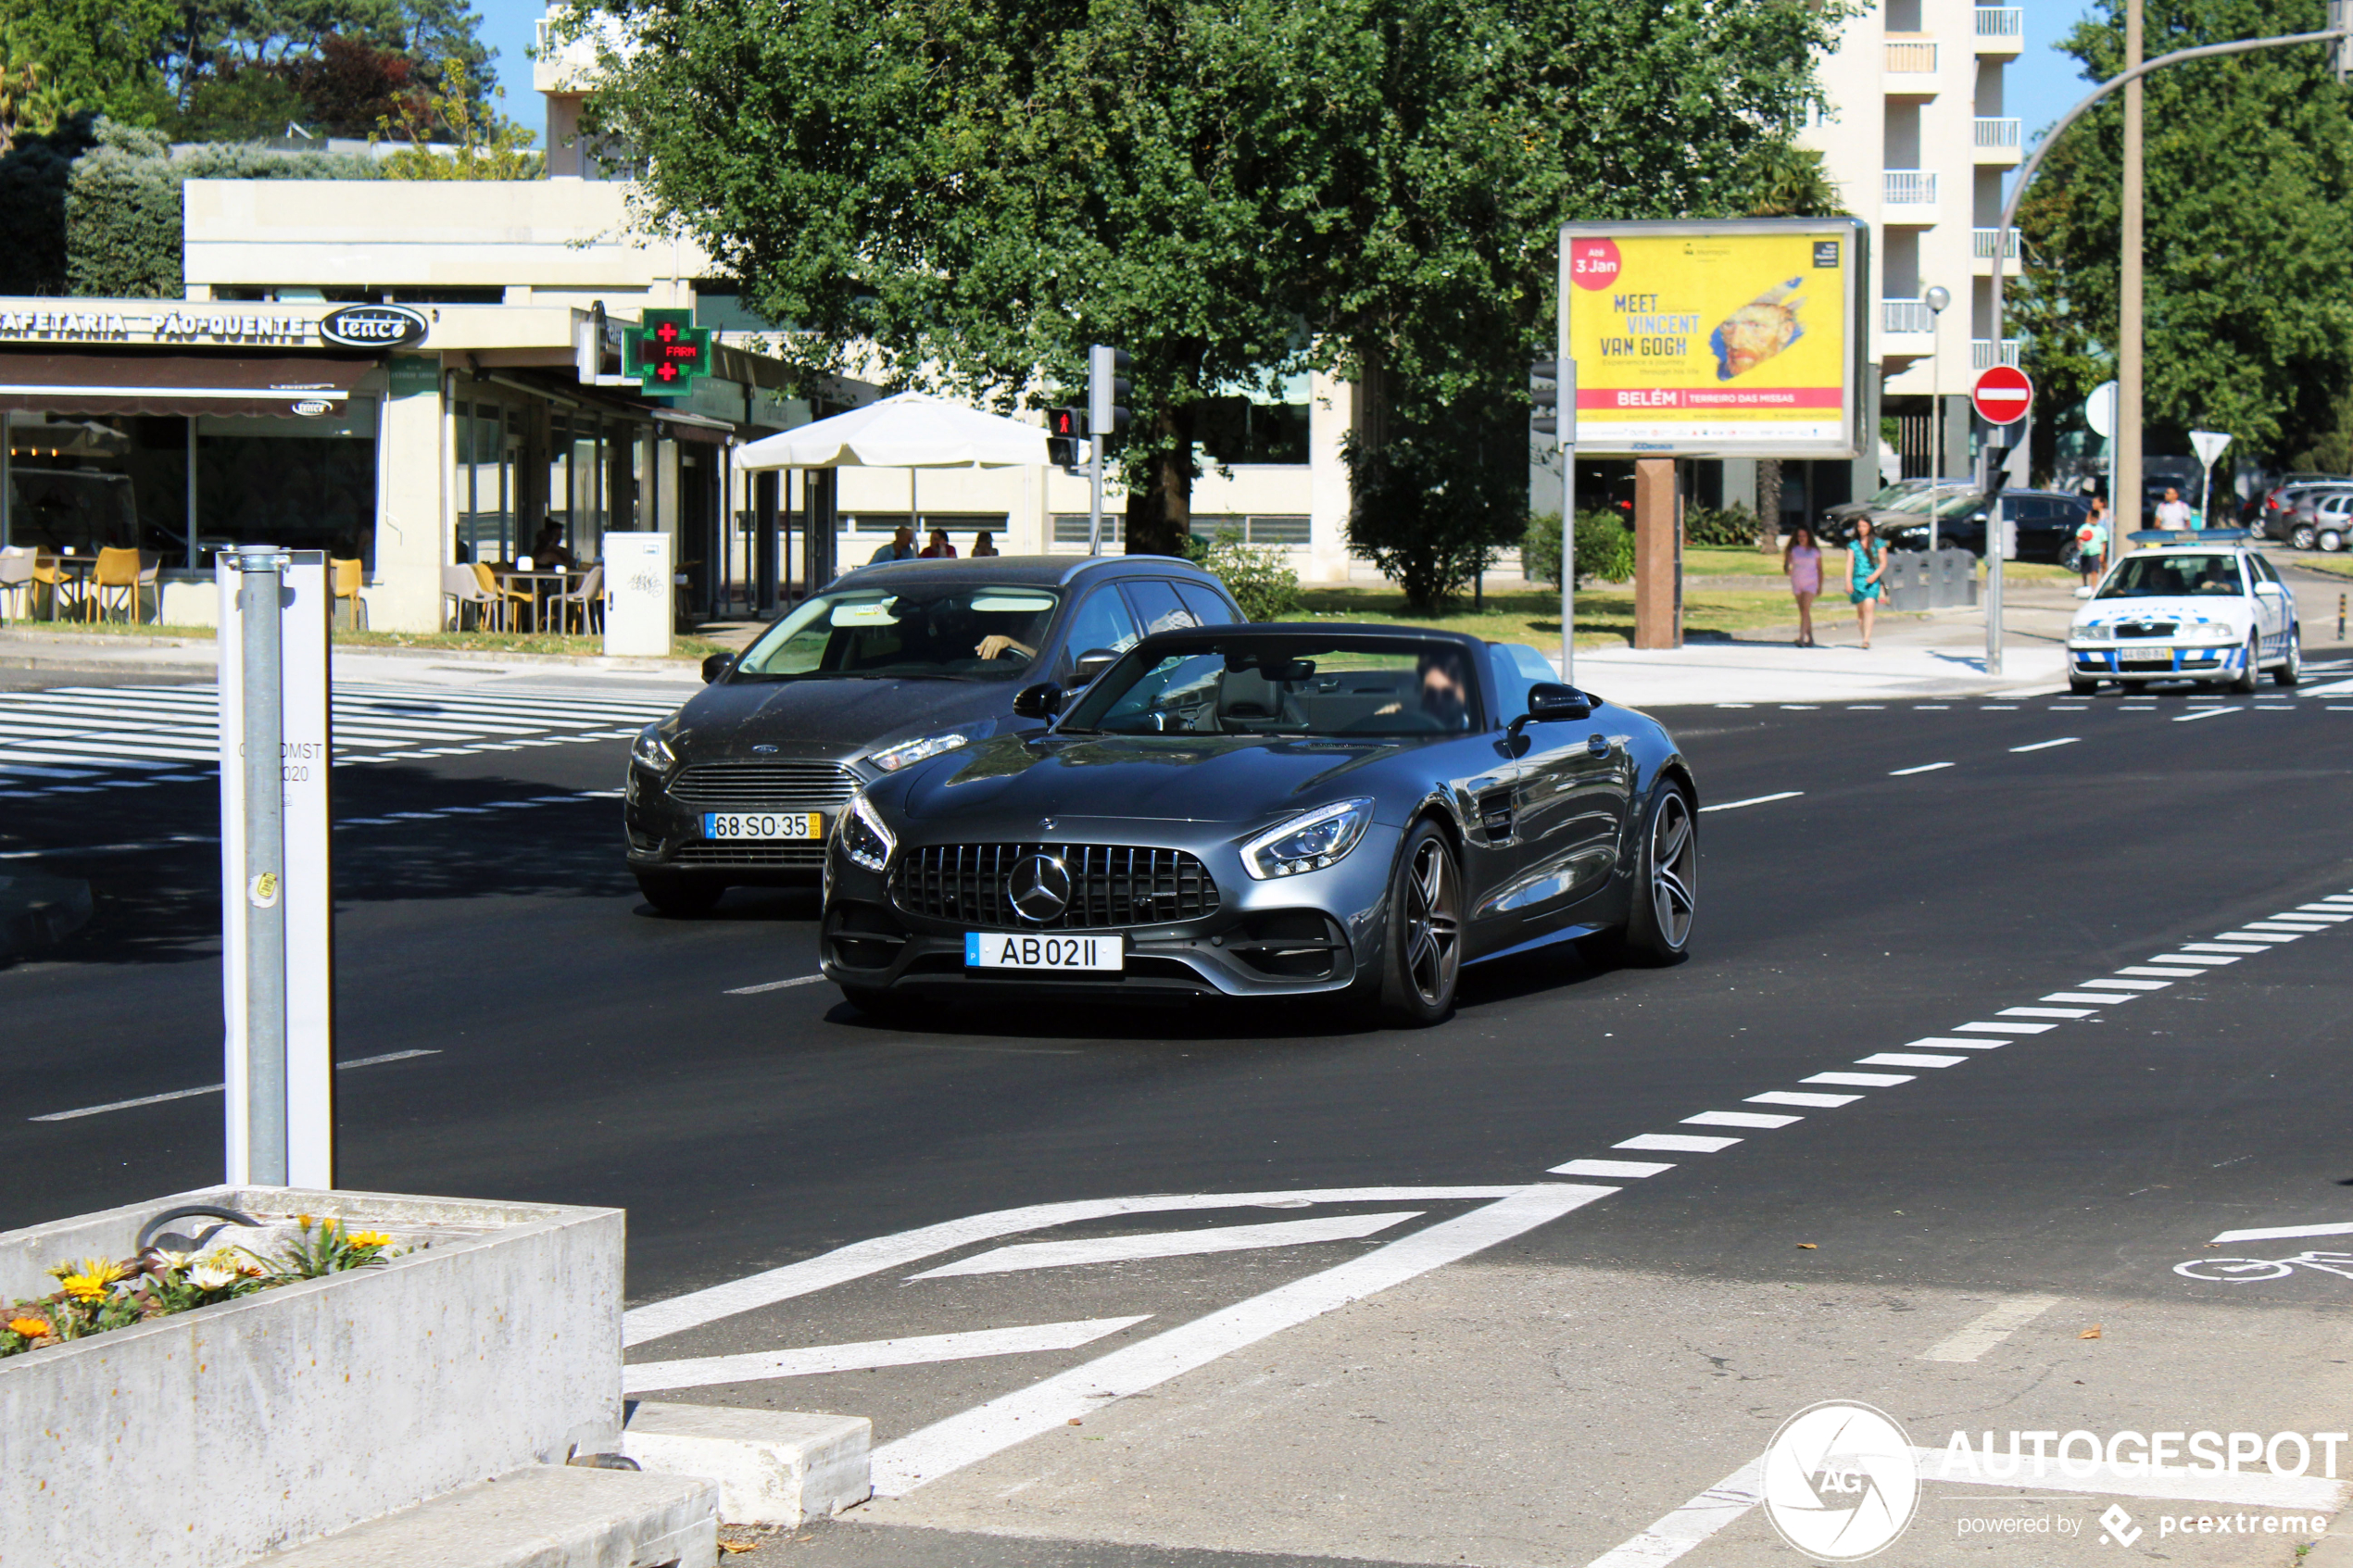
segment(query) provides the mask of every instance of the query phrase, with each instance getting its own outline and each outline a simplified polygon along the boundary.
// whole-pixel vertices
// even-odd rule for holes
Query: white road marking
[[[2133,980],[2100,978],[2081,983],[2084,988],[2111,989],[2136,992],[2147,992],[2170,987],[2171,981]]]
[[[1948,761],[1941,761],[1892,771],[1888,776],[1901,777],[1925,773],[1953,767],[1955,763]]]
[[[2183,944],[2184,950],[2192,952],[2210,952],[2238,954],[2242,955],[2261,953],[2270,950],[2268,947],[2251,941],[2235,943],[2218,943],[2197,942]]]
[[[1800,1116],[1753,1112],[1727,1111],[1707,1111],[1680,1119],[1683,1124],[1726,1126],[1769,1130],[1793,1124],[1802,1120]]]
[[[1970,1059],[1959,1056],[1916,1053],[1885,1052],[1856,1060],[1859,1065],[1873,1065],[1943,1068],[1960,1063]]]
[[[1748,1103],[1780,1104],[1821,1108],[1836,1108],[1859,1100],[1865,1097],[1854,1095],[1839,1095],[1789,1091],[1770,1091],[1744,1098]]]
[[[2353,1235],[2353,1223],[2334,1223],[2295,1226],[2228,1230],[2212,1238],[2211,1244],[2343,1235]]]
[[[1745,1514],[1763,1500],[1763,1461],[1761,1458],[1743,1467],[1723,1481],[1694,1497],[1625,1542],[1593,1560],[1587,1568],[1660,1568],[1680,1558]]]
[[[1912,1074],[1862,1073],[1844,1072],[1825,1072],[1809,1076],[1800,1081],[1805,1083],[1869,1087],[1894,1086],[1917,1081]]]
[[[1968,1038],[1945,1036],[1931,1036],[1906,1042],[1905,1049],[1953,1049],[1983,1050],[1998,1048],[2011,1043],[2007,1039]]]
[[[2163,976],[2179,979],[2199,976],[2206,972],[2203,969],[2143,965],[2120,967],[2118,974],[2146,976]]]
[[[2242,711],[2241,708],[2233,706],[2212,708],[2182,715],[2176,716],[2173,721],[2179,722],[2191,721],[2221,714]]]
[[[1797,797],[1805,792],[1788,791],[1701,807],[1701,813],[1728,810]]]
[[[1148,1320],[1149,1314],[815,1347],[627,1365],[623,1367],[624,1398],[658,1390],[677,1389],[1073,1348]]]
[[[226,1088],[224,1083],[207,1085],[31,1117],[31,1122],[59,1122],[221,1092]],[[410,1049],[336,1063],[338,1072],[442,1053],[436,1049]]]
[[[1999,1022],[1970,1022],[1953,1026],[1957,1032],[2007,1035],[2041,1034],[2056,1028],[2057,1024],[2005,1019]]]
[[[1614,1145],[1616,1148],[1666,1152],[1710,1153],[1719,1152],[1742,1141],[1736,1137],[1718,1137],[1689,1135],[1649,1134],[1640,1135]]]
[[[2156,956],[2149,962],[2158,964],[2226,965],[2241,961],[2238,958],[2208,954],[2169,953]]]
[[[1972,1362],[2057,1303],[2057,1297],[2035,1295],[2018,1298],[1997,1305],[1920,1354],[1920,1360],[1949,1362]]]
[[[2047,995],[2039,999],[2047,1002],[2093,1003],[2103,1005],[2111,1005],[2134,998],[2132,994],[2104,994],[2094,992],[2063,991]]]
[[[2318,920],[2328,922],[2338,922],[2353,921],[2353,914],[2321,904],[2301,905],[2285,918],[2302,918]]]
[[[2058,738],[2008,748],[2013,754],[2034,752],[2080,743],[2080,737],[2062,737]]]
[[[1522,1185],[1498,1186],[1372,1187],[1175,1195],[1148,1195],[1033,1205],[978,1214],[849,1244],[807,1260],[628,1311],[623,1315],[623,1346],[632,1346],[982,1242],[1076,1222],[1131,1214],[1269,1207],[1293,1208],[1323,1203],[1402,1202],[1506,1198],[1527,1190]]]
[[[2271,920],[2245,922],[2243,929],[2254,932],[2292,933],[2299,935],[2309,935],[2327,931],[2331,928],[2323,924],[2298,922],[2275,918]]]
[[[2069,1020],[2078,1020],[2091,1016],[2090,1012],[2082,1009],[2038,1007],[2007,1007],[1999,1010],[1998,1017],[2045,1018]]]
[[[820,973],[729,989],[724,994],[733,996],[754,995],[819,983],[824,980],[824,976]]]
[[[1579,1159],[1551,1168],[1550,1173],[1619,1178],[1644,1178],[1676,1169],[1672,1162],[1658,1162]]]
[[[1000,1248],[908,1277],[918,1280],[1261,1249],[1365,1237],[1420,1215],[1421,1210],[1394,1210],[1249,1225],[1014,1245]]]
[[[1279,1332],[1506,1241],[1620,1189],[1596,1185],[1538,1184],[1458,1217],[1418,1230],[1361,1257],[1290,1283],[932,1424],[873,1451],[872,1484],[877,1496],[899,1496],[1096,1410],[1105,1402],[1150,1388]]]

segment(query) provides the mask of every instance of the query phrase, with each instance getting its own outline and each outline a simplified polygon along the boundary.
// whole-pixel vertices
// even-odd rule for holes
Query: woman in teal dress
[[[1877,538],[1873,521],[1867,517],[1858,521],[1856,537],[1848,546],[1850,586],[1850,600],[1856,606],[1863,649],[1869,649],[1876,607],[1882,592],[1881,579],[1886,566],[1885,547]]]

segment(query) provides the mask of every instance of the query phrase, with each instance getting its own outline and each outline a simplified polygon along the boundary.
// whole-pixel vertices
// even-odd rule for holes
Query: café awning
[[[765,437],[739,448],[736,466],[747,470],[776,469],[834,469],[849,467],[972,468],[1049,465],[1047,433],[1043,428],[911,391],[818,421]]]
[[[188,356],[65,353],[0,353],[0,408],[80,415],[159,415],[314,416],[343,413],[355,386],[376,361],[363,358]]]

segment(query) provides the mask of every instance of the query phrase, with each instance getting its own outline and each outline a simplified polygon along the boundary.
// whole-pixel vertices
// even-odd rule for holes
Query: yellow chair
[[[363,562],[358,559],[330,558],[333,575],[333,592],[338,611],[342,610],[346,602],[349,604],[349,624],[358,629],[367,629],[367,607],[360,594],[364,576]]]
[[[528,611],[535,605],[532,593],[507,588],[485,563],[474,562],[472,569],[480,584],[489,600],[500,630],[515,630],[517,607]]]
[[[37,557],[31,580],[35,585],[35,601],[38,602],[39,589],[45,586],[48,591],[49,609],[47,619],[53,621],[60,619],[65,594],[69,580],[60,565],[60,558],[52,554],[43,553]]]
[[[137,548],[101,547],[88,588],[83,594],[81,606],[85,621],[104,618],[110,596],[120,599],[126,622],[136,619],[142,563]]]

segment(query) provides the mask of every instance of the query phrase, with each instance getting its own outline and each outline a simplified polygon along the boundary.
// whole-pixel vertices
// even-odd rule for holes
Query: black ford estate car
[[[1008,557],[897,562],[857,569],[798,605],[742,652],[706,662],[706,687],[672,716],[643,730],[631,748],[624,808],[628,861],[648,903],[679,915],[706,911],[731,884],[815,884],[835,817],[862,784],[933,756],[1000,734],[1042,731],[1045,718],[1015,716],[1014,694],[1039,682],[1078,687],[1149,633],[1244,620],[1219,580],[1174,558]]]

